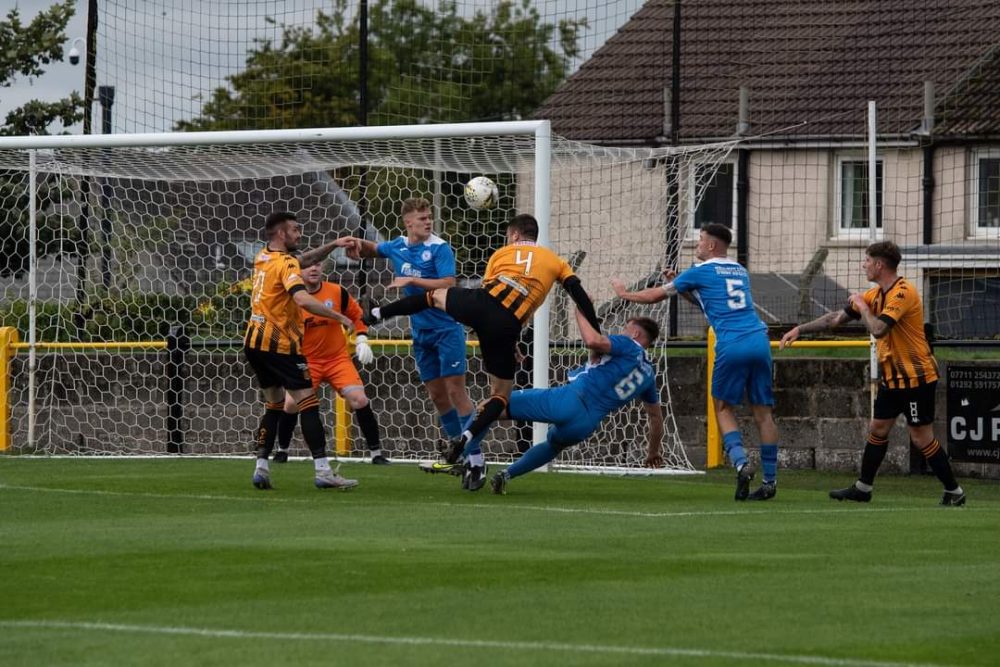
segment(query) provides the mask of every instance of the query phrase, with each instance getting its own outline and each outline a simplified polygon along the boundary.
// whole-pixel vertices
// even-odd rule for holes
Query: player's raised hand
[[[362,365],[369,365],[374,359],[374,354],[371,347],[368,343],[367,335],[362,334],[357,334],[355,342],[355,356]]]
[[[800,332],[799,328],[797,326],[785,333],[782,337],[779,344],[779,349],[783,349],[789,346],[793,342],[799,338]]]
[[[620,297],[627,292],[626,286],[622,280],[616,278],[609,281],[612,287],[616,294]]]
[[[663,270],[662,274],[665,280],[669,282],[676,278],[678,274],[678,270],[669,268]]]
[[[859,314],[863,314],[869,311],[869,306],[860,293],[855,292],[850,295],[849,300],[851,305]]]

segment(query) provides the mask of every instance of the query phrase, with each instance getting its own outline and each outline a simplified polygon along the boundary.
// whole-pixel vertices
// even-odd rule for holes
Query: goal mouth
[[[242,357],[253,258],[263,245],[262,219],[278,209],[295,213],[304,230],[303,248],[315,247],[349,234],[380,243],[402,236],[399,205],[406,198],[423,197],[433,205],[434,237],[451,244],[460,285],[477,286],[492,252],[504,244],[506,223],[516,213],[530,210],[539,222],[539,241],[567,259],[596,304],[608,333],[620,333],[628,319],[642,312],[667,327],[669,303],[640,308],[622,303],[609,287],[612,277],[634,281],[678,261],[671,253],[681,241],[678,191],[698,193],[733,148],[734,142],[667,148],[616,148],[596,146],[552,136],[547,120],[511,122],[236,132],[0,138],[0,175],[10,186],[1,205],[38,214],[25,222],[28,262],[6,280],[24,330],[9,365],[15,409],[7,425],[11,454],[240,456],[248,450],[262,410],[257,386]],[[368,341],[377,358],[360,370],[378,422],[384,454],[395,460],[420,461],[434,458],[445,435],[413,361],[409,319],[401,318],[371,328]],[[517,380],[518,387],[546,387],[567,383],[568,370],[587,363],[569,298],[557,288],[533,319],[531,348]],[[560,470],[627,471],[642,469],[647,429],[643,411],[635,402],[608,417],[588,440],[565,455]],[[384,260],[354,260],[338,249],[323,266],[326,279],[339,284],[363,304],[396,299],[393,267]],[[663,456],[669,471],[693,470],[672,413],[667,356],[653,350],[665,420]],[[348,409],[324,386],[321,407],[333,447],[343,458],[367,449]],[[483,444],[488,457],[502,459],[545,437],[545,425],[497,423]],[[473,405],[489,394],[490,380],[470,335],[466,384]],[[500,199],[492,209],[471,209],[464,199],[464,185],[476,175],[495,182]],[[300,435],[293,436],[293,451],[304,452]]]

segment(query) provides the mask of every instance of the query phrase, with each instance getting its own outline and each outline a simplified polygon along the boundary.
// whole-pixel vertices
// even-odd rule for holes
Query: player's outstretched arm
[[[387,286],[399,288],[411,285],[425,290],[430,291],[437,289],[447,289],[455,286],[457,282],[454,276],[442,278],[419,278],[408,276],[398,276]]]
[[[293,294],[293,298],[297,305],[315,315],[338,321],[350,331],[353,331],[354,326],[352,321],[344,315],[326,306],[303,289],[300,289]]]
[[[842,310],[827,313],[809,322],[798,325],[790,330],[782,337],[779,345],[779,349],[783,349],[799,338],[800,334],[818,332],[834,328],[845,322],[851,318]]]
[[[659,403],[643,403],[647,419],[648,431],[647,454],[644,464],[649,467],[658,468],[663,466],[662,451],[662,439],[664,431],[664,422],[662,408]]]
[[[570,296],[579,310],[597,333],[601,332],[600,322],[596,314],[595,308],[591,299],[582,286],[582,283],[576,275],[572,275],[562,282],[562,286]]]
[[[374,258],[378,257],[377,248],[377,243],[357,237],[347,236],[338,240],[345,242],[348,256],[353,259],[366,258]]]
[[[349,247],[354,244],[348,241],[348,237],[336,239],[321,246],[303,252],[300,259],[300,264],[307,265],[315,263],[324,260],[336,247]]]
[[[668,283],[662,286],[656,286],[633,292],[627,290],[624,283],[619,279],[613,279],[610,284],[618,297],[624,300],[640,303],[650,304],[659,302],[677,293],[673,287],[673,283]]]
[[[611,351],[611,342],[609,338],[598,331],[593,326],[578,307],[574,312],[577,323],[581,333],[581,337],[586,347],[597,353],[606,354]]]

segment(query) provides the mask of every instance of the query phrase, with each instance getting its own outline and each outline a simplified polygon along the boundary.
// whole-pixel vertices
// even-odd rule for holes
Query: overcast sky
[[[280,29],[265,22],[265,16],[277,17],[278,22],[307,23],[315,16],[315,7],[333,4],[320,0],[110,0],[99,0],[101,29],[113,31],[115,60],[109,44],[101,45],[97,65],[98,85],[111,84],[116,87],[114,132],[170,131],[177,120],[192,118],[200,109],[200,99],[242,67],[251,36],[280,36]],[[74,41],[81,53],[80,63],[74,66],[66,59],[48,65],[44,74],[36,78],[18,77],[9,88],[0,88],[0,119],[9,111],[33,99],[56,102],[74,90],[83,93],[87,0],[76,0],[77,9],[67,28],[67,56]],[[588,56],[642,5],[642,0],[535,0],[535,5],[546,20],[589,15],[591,28],[585,32],[581,44]],[[54,0],[0,0],[0,12],[5,16],[12,7],[19,7],[22,23],[28,23],[41,10],[52,5]],[[242,16],[234,23],[242,35],[238,41],[226,38],[238,34],[226,27],[234,25],[232,10],[252,8],[256,16]],[[486,9],[493,0],[460,0],[461,7]],[[100,130],[100,110],[96,102],[93,111],[95,133]],[[82,131],[81,124],[66,129],[76,134]],[[113,16],[127,10],[128,16]],[[50,131],[59,131],[57,124]]]

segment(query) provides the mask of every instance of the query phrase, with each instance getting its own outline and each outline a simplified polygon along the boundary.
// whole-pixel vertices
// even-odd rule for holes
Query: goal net
[[[0,140],[0,201],[4,247],[13,248],[2,269],[3,322],[16,327],[23,342],[11,364],[11,452],[21,454],[153,454],[238,455],[249,454],[262,400],[241,354],[253,257],[262,245],[262,219],[273,210],[292,210],[304,225],[306,248],[349,234],[387,240],[403,233],[398,211],[402,198],[421,195],[434,203],[435,231],[455,247],[460,285],[477,285],[491,252],[503,244],[505,224],[515,212],[534,212],[543,227],[542,239],[572,263],[595,302],[608,332],[620,332],[627,318],[642,312],[668,327],[668,305],[627,307],[614,296],[608,281],[619,276],[634,286],[654,283],[662,267],[676,266],[681,224],[733,147],[731,143],[668,149],[613,149],[548,137],[548,123],[531,122],[256,132],[90,137],[43,137]],[[375,364],[361,368],[389,457],[418,460],[435,458],[441,437],[434,409],[418,378],[410,353],[406,317],[371,329]],[[519,379],[520,386],[563,384],[568,370],[585,362],[569,299],[557,288],[532,328],[534,356]],[[641,468],[646,446],[644,419],[638,406],[617,412],[590,440],[566,453],[560,462],[580,467]],[[379,302],[396,297],[390,268],[382,259],[357,262],[335,253],[324,266],[327,279],[344,285],[354,297]],[[663,450],[668,470],[692,469],[672,412],[666,348],[650,352],[658,365],[667,426]],[[525,425],[500,423],[484,444],[489,459],[506,462],[540,436]],[[472,211],[462,201],[463,184],[474,175],[489,175],[501,188],[498,208]],[[488,382],[474,344],[470,349],[469,392],[474,403],[486,397]],[[333,399],[325,387],[323,413],[333,434]],[[362,454],[363,442],[351,426],[347,453]],[[297,439],[292,455],[307,452]]]

